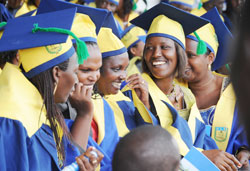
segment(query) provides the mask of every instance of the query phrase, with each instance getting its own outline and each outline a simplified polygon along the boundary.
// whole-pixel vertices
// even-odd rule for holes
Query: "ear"
[[[207,54],[208,64],[210,65],[214,62],[215,58],[215,56],[213,52],[210,52],[208,56]]]
[[[57,84],[59,81],[61,75],[61,71],[58,66],[54,66],[56,67],[53,67],[52,71],[54,82],[55,83]]]
[[[137,56],[136,53],[136,48],[135,47],[131,47],[130,50],[130,51],[133,56]]]
[[[19,57],[20,59],[19,51],[18,51],[15,58],[12,60],[12,63],[16,65],[19,65]]]

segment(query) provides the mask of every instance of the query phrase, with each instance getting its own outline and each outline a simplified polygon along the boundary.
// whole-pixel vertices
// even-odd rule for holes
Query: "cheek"
[[[77,77],[78,77],[79,82],[84,83],[87,79],[87,74],[82,73],[78,73]]]

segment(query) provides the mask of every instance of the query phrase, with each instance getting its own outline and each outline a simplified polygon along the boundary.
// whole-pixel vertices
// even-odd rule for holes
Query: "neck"
[[[191,90],[194,94],[194,95],[199,94],[196,92],[206,91],[204,90],[210,89],[213,84],[215,84],[215,82],[216,76],[210,71],[208,71],[206,75],[202,77],[202,79],[198,81],[193,82],[189,82],[188,85]]]
[[[173,76],[166,78],[162,79],[158,79],[154,78],[153,79],[156,84],[163,93],[167,95],[168,94],[171,92],[174,78],[174,76]]]

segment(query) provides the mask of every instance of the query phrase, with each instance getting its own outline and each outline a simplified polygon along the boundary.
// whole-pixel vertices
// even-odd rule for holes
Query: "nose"
[[[107,4],[106,7],[107,10],[111,12],[112,12],[112,8],[111,5]]]
[[[153,57],[155,58],[163,56],[162,55],[160,47],[156,47],[153,52]]]
[[[119,79],[124,80],[125,80],[127,75],[127,71],[126,70],[122,71],[122,72],[119,78]]]

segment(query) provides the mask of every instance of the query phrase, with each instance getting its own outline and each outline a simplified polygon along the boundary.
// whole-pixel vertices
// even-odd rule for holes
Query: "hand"
[[[93,147],[89,147],[86,151],[86,152],[81,155],[77,157],[76,156],[76,161],[80,169],[80,171],[94,171],[100,163],[104,156],[102,153],[95,148]],[[96,152],[97,156],[92,153],[95,152]],[[89,158],[86,158],[87,157]]]
[[[236,157],[242,165],[242,169],[246,170],[250,170],[249,163],[250,156],[250,152],[247,150],[243,150],[239,152],[236,156]]]
[[[148,86],[147,82],[142,78],[140,74],[134,74],[130,76],[129,76],[126,81],[128,82],[128,87],[131,87],[129,88],[134,89],[138,97],[149,110],[150,108],[149,99]]]
[[[232,155],[228,153],[221,150],[213,149],[215,150],[206,150],[202,152],[205,156],[209,158],[221,171],[237,171],[239,167],[240,168],[242,167],[241,163]]]
[[[73,107],[77,110],[77,116],[84,117],[87,115],[92,117],[93,115],[93,104],[91,99],[93,87],[82,86],[84,85],[82,83],[78,83],[75,85],[75,89],[71,94],[69,99],[72,106]]]

